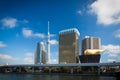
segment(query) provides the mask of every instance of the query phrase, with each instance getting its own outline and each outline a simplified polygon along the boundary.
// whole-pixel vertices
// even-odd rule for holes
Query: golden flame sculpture
[[[94,49],[87,49],[84,51],[84,55],[94,55],[99,54],[105,51],[106,50]]]

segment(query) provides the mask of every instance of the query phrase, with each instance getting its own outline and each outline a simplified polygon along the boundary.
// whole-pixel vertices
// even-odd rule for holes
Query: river
[[[64,75],[43,75],[33,74],[35,75],[31,74],[0,74],[0,80],[118,80],[114,77],[102,76],[78,76]]]

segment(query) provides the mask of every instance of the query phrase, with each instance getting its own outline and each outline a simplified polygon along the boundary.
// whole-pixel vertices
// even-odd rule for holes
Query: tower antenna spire
[[[48,30],[47,43],[47,64],[50,64],[50,22],[48,20]]]
[[[49,30],[50,31],[49,25],[50,27],[50,22],[48,20],[48,34],[50,34]]]

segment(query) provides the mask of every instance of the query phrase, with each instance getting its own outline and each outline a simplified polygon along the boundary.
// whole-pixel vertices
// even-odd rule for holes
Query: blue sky
[[[51,44],[51,63],[58,63],[58,35],[59,31],[66,29],[73,28],[77,28],[80,32],[80,47],[81,45],[81,40],[86,36],[100,37],[101,39],[101,48],[103,49],[107,49],[107,51],[103,53],[101,58],[101,62],[107,62],[116,61],[116,62],[120,61],[120,9],[120,1],[118,0],[0,0],[0,64],[4,64],[8,63],[9,64],[33,64],[34,62],[34,55],[36,48],[36,46],[37,42],[41,41],[46,42],[47,28],[47,22],[50,21]]]

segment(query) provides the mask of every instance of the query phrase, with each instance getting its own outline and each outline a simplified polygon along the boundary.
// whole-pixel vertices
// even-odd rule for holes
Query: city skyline
[[[113,0],[75,0],[77,1],[71,0],[60,1],[56,0],[51,1],[49,0],[35,0],[37,1],[31,0],[1,0],[0,3],[0,64],[34,64],[34,56],[36,48],[36,43],[41,41],[46,42],[47,40],[48,25],[47,22],[50,21],[50,30],[51,36],[50,34],[51,39],[50,44],[51,42],[51,51],[50,49],[51,56],[50,54],[51,59],[51,63],[58,63],[58,37],[59,31],[71,28],[77,28],[81,34],[80,37],[80,49],[79,51],[81,55],[81,43],[82,39],[86,36],[100,37],[101,39],[101,45],[103,49],[107,49],[107,51],[102,54],[101,55],[101,62],[105,62],[116,61],[116,62],[120,61],[120,18],[119,20],[120,16],[119,14],[120,10],[120,1],[118,0],[114,0],[114,4],[111,4]]]

